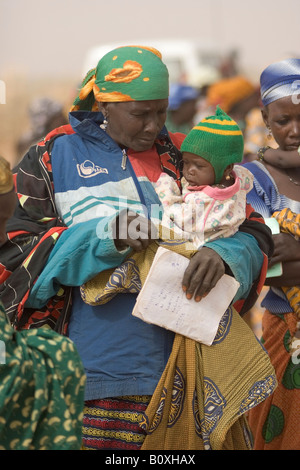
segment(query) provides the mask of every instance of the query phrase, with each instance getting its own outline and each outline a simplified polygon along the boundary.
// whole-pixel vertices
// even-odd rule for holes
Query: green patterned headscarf
[[[73,104],[72,110],[97,110],[97,102],[118,102],[139,101],[165,99],[169,97],[169,77],[166,65],[162,62],[162,58],[160,52],[153,48],[142,46],[125,46],[113,50],[106,54],[98,63],[97,67],[88,72],[81,86],[80,92]]]

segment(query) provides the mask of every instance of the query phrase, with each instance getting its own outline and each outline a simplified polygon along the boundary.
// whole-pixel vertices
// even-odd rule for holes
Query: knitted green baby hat
[[[195,154],[209,161],[214,168],[215,172],[215,183],[217,184],[221,181],[225,169],[229,164],[241,162],[243,158],[244,142],[242,133],[236,122],[232,119],[218,106],[217,106],[215,115],[207,117],[199,122],[189,133],[184,140],[181,146],[181,152],[187,152]]]

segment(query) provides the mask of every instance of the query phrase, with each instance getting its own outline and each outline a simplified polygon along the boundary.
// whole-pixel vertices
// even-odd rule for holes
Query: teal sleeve
[[[115,218],[115,214],[111,219],[93,219],[73,226],[64,231],[56,243],[42,272],[31,290],[29,297],[26,302],[26,307],[33,308],[40,308],[46,304],[48,300],[56,294],[59,290],[61,285],[68,286],[79,286],[86,282],[100,272],[117,266],[124,260],[130,250],[129,248],[120,252],[116,249],[113,237],[111,223]]]
[[[255,238],[251,235],[247,233],[239,231],[230,238],[223,238],[207,243],[205,246],[212,249],[218,253],[231,270],[235,278],[240,284],[240,286],[234,299],[233,303],[237,300],[242,299],[247,297],[251,289],[253,283],[260,275],[263,263],[263,254]]]

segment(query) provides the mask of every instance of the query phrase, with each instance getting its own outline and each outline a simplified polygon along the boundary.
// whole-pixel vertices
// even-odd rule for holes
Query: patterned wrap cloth
[[[247,412],[272,394],[277,384],[274,370],[267,355],[250,329],[234,308],[230,307],[225,313],[220,323],[218,332],[212,345],[207,346],[177,334],[175,338],[171,356],[151,400],[141,424],[147,433],[142,449],[154,450],[165,449],[171,450],[186,449],[211,450],[248,450],[252,448],[252,440],[245,414]]]
[[[273,216],[278,222],[280,226],[282,232],[288,233],[295,237],[298,241],[300,238],[300,214],[297,214],[287,208],[286,208],[281,211],[274,212]],[[287,287],[283,286],[282,289],[287,297],[297,317],[297,333],[294,338],[295,341],[298,342],[300,337],[300,285],[292,287]],[[293,352],[298,349],[299,343],[294,346],[293,347],[291,342],[291,351]]]
[[[80,450],[84,399],[85,376],[82,364],[75,347],[71,341],[48,328],[43,328],[16,332],[8,322],[2,303],[0,303],[0,450]]]
[[[90,305],[102,305],[110,301],[112,298],[121,293],[139,293],[144,283],[153,261],[159,245],[184,256],[190,258],[198,251],[193,244],[184,240],[176,240],[176,233],[160,225],[159,230],[160,239],[157,241],[152,242],[146,249],[141,252],[132,252],[129,256],[119,267],[103,271],[87,282],[80,287],[81,296],[84,302]],[[168,232],[169,239],[165,239],[164,231]]]

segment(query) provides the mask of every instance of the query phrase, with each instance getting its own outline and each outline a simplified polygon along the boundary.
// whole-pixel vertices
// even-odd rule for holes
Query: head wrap
[[[288,59],[269,65],[262,73],[260,78],[261,92],[261,96],[264,107],[265,106],[272,102],[284,97],[291,96],[294,94],[299,94],[300,78],[300,59],[292,58],[293,59]]]
[[[242,76],[233,77],[221,80],[210,86],[207,92],[207,96],[208,104],[212,106],[220,105],[222,109],[226,112],[230,112],[233,106],[239,102],[255,93],[256,89],[247,79]]]
[[[215,183],[218,184],[221,180],[225,170],[228,165],[241,162],[243,157],[244,142],[242,133],[236,122],[232,119],[218,106],[217,107],[215,115],[207,117],[199,122],[189,133],[181,145],[181,152],[188,152],[198,155],[211,163],[215,171]]]
[[[0,195],[5,194],[9,192],[13,189],[14,185],[12,172],[11,172],[9,163],[2,157],[0,155]]]
[[[113,50],[103,56],[98,63],[97,68],[89,71],[82,84],[80,92],[73,104],[72,110],[97,110],[97,102],[118,102],[139,101],[163,99],[168,98],[169,92],[169,77],[166,65],[162,62],[162,58],[160,52],[153,48],[142,46],[124,46]]]
[[[194,88],[190,86],[181,84],[172,84],[170,87],[169,101],[169,105],[168,109],[171,110],[175,110],[179,109],[181,105],[187,101],[193,100],[197,99],[199,95],[198,91]]]

